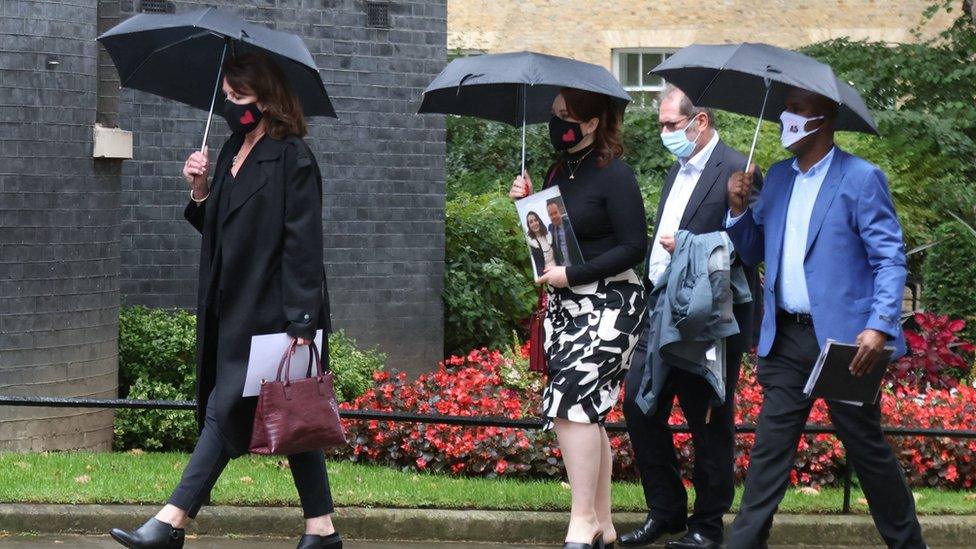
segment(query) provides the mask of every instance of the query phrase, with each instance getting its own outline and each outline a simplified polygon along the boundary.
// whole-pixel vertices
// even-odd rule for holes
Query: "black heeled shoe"
[[[303,534],[296,549],[342,549],[342,539],[337,531],[327,536],[307,534]]]
[[[590,543],[570,542],[565,542],[562,549],[606,549],[606,546],[603,541],[603,532],[598,532]]]
[[[154,518],[150,518],[147,522],[137,529],[131,532],[116,528],[110,531],[110,536],[125,547],[132,549],[182,549],[185,539],[185,530],[175,528],[169,524],[165,523]]]

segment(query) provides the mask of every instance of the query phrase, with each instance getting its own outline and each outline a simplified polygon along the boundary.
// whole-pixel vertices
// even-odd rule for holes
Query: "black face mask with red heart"
[[[579,144],[584,138],[583,132],[580,124],[563,120],[557,116],[553,116],[549,123],[549,131],[551,142],[555,150],[562,151],[569,149]]]
[[[237,104],[227,99],[224,105],[223,115],[233,133],[242,132],[246,134],[249,133],[257,127],[263,116],[263,114],[257,106],[256,102],[244,104]]]

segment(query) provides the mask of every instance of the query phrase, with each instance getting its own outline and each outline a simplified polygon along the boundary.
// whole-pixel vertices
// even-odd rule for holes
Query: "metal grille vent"
[[[145,13],[175,13],[175,6],[172,1],[162,0],[141,0],[139,11]]]
[[[389,9],[389,2],[382,2],[366,1],[367,27],[378,28],[391,28]]]

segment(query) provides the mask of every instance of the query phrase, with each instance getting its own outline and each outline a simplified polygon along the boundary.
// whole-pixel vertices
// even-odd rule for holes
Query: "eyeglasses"
[[[676,121],[666,122],[659,122],[659,127],[662,132],[666,131],[671,132],[678,130],[680,125],[682,121],[693,119],[696,115],[692,116],[685,116],[681,118]],[[687,125],[682,126],[687,128]]]

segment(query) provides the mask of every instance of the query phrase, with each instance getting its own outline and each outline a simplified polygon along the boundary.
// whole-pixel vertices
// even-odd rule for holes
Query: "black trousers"
[[[765,548],[775,512],[787,489],[799,441],[813,402],[801,393],[820,350],[813,327],[782,319],[777,322],[777,336],[770,354],[760,361],[758,376],[764,396],[740,510],[734,522],[728,549]],[[879,404],[861,406],[828,401],[829,415],[867,498],[874,522],[886,544],[893,548],[925,548],[916,515],[914,500],[906,482],[903,471],[882,433]]]
[[[179,484],[169,499],[169,503],[187,512],[191,518],[195,518],[203,504],[209,500],[210,492],[230,459],[215,428],[216,424],[213,404],[216,400],[211,397],[208,403],[206,418],[203,429]],[[305,518],[312,518],[330,514],[334,511],[323,451],[316,451],[287,456],[291,472],[299,495]]]
[[[731,506],[734,496],[734,395],[740,369],[741,353],[728,353],[726,357],[727,379],[725,404],[707,413],[713,390],[704,378],[677,368],[671,370],[654,415],[645,415],[634,401],[644,368],[647,350],[645,333],[637,345],[625,383],[624,411],[629,435],[635,454],[647,505],[653,518],[678,527],[685,525],[691,530],[721,544],[724,532],[722,518]],[[680,468],[668,422],[676,395],[690,427],[695,458],[693,473],[693,483],[696,494],[692,515],[687,517],[688,495],[680,477]]]

